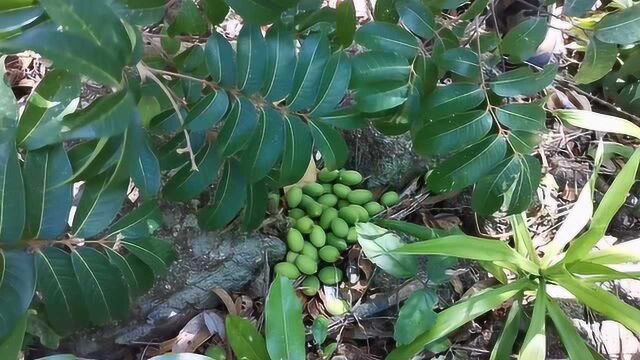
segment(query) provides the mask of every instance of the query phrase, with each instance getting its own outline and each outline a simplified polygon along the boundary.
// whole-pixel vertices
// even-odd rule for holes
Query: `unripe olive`
[[[311,275],[306,277],[305,278],[302,283],[302,291],[305,295],[310,296],[315,296],[318,292],[320,288],[320,282],[316,275]]]
[[[395,205],[399,203],[400,199],[399,195],[394,191],[391,191],[384,193],[381,198],[380,201],[384,206],[390,207]]]
[[[287,204],[289,208],[293,208],[297,207],[300,203],[301,202],[303,193],[302,194],[302,189],[296,186],[290,188],[286,194],[286,198]]]
[[[316,198],[320,196],[324,193],[324,189],[322,185],[318,183],[308,183],[310,184],[305,184],[302,189],[304,193],[314,198]]]
[[[334,170],[330,171],[326,168],[323,168],[318,174],[318,180],[319,180],[326,183],[335,181],[338,177],[339,176],[339,172],[338,170]]]
[[[311,275],[317,273],[317,265],[316,260],[306,255],[301,254],[295,259],[295,264],[302,273],[307,275]]]
[[[338,200],[337,196],[333,194],[324,194],[318,198],[318,203],[319,203],[328,207],[333,207],[337,204]]]
[[[296,221],[295,228],[304,234],[308,234],[312,231],[314,223],[312,219],[311,220],[308,216],[304,216]]]
[[[359,172],[352,170],[341,170],[339,176],[339,182],[346,185],[351,186],[356,185],[361,183],[363,179],[363,177]]]
[[[351,188],[343,184],[334,184],[333,187],[333,192],[338,198],[343,199],[347,199],[349,193],[351,192]]]
[[[332,220],[338,217],[338,210],[332,207],[329,207],[324,209],[319,221],[319,226],[325,230],[329,229],[331,224]]]
[[[340,199],[337,205],[338,209],[341,209],[350,205],[352,205],[345,199]]]
[[[355,227],[351,227],[346,238],[347,243],[351,244],[356,243],[358,239],[357,236],[357,231]]]
[[[316,261],[318,261],[319,257],[318,256],[318,251],[316,247],[314,246],[309,242],[305,241],[303,247],[302,251],[301,249],[301,254],[305,255],[315,260]]]
[[[323,188],[324,188],[324,192],[325,194],[330,193],[332,193],[333,189],[332,184],[328,183],[324,184],[322,184]]]
[[[358,221],[361,222],[368,222],[369,220],[369,215],[365,208],[359,205],[353,204],[348,207],[350,208],[356,211],[356,212],[358,216]]]
[[[348,247],[348,245],[344,239],[339,238],[332,233],[328,233],[330,234],[327,234],[327,242],[326,240],[327,245],[333,246],[341,252],[346,251]]]
[[[314,225],[313,229],[309,237],[310,242],[316,247],[319,248],[325,245],[326,241],[326,236],[325,232],[320,226],[316,225]]]
[[[344,238],[347,236],[349,227],[347,223],[341,218],[336,218],[332,221],[331,225],[331,229],[333,233],[334,234],[338,237],[340,238]]]
[[[288,251],[286,255],[285,260],[286,262],[293,263],[295,262],[295,257],[296,259],[299,254],[297,253],[292,251]]]
[[[321,215],[323,211],[323,206],[318,203],[314,201],[313,202],[306,205],[305,208],[308,216],[312,218],[316,218],[320,216]]]
[[[297,208],[293,208],[288,211],[288,216],[296,220],[301,218],[306,215],[305,214],[304,210]]]
[[[343,274],[341,270],[333,266],[328,266],[330,267],[325,267],[320,270],[318,274],[318,277],[321,282],[328,285],[332,285],[336,284],[342,280]]]
[[[347,200],[352,203],[355,204],[362,205],[367,203],[368,202],[372,201],[373,197],[373,195],[371,191],[364,189],[358,189],[351,191],[348,195]]]
[[[343,300],[335,298],[329,298],[324,304],[327,311],[327,312],[333,316],[340,316],[348,312],[349,311],[349,307],[347,303]]]
[[[322,247],[319,251],[319,257],[324,261],[329,263],[333,263],[337,261],[340,257],[340,251],[336,248],[330,245],[329,245]]]
[[[359,221],[359,215],[358,210],[357,210],[351,206],[347,206],[340,209],[338,213],[339,217],[344,220],[347,224],[351,224],[352,225]],[[346,237],[346,232],[344,236],[340,236],[339,234],[335,234],[341,237]]]
[[[288,230],[287,237],[287,244],[290,250],[295,252],[299,252],[303,249],[304,240],[303,236],[299,230],[293,228]]]
[[[275,265],[274,270],[275,273],[293,280],[300,276],[300,272],[298,268],[294,264],[286,262],[282,262]]]
[[[313,203],[315,203],[315,200],[310,196],[306,194],[303,194],[300,202],[299,207],[307,209],[306,208],[307,206]]]
[[[384,207],[377,202],[373,201],[364,205],[364,207],[367,211],[370,216],[372,217],[384,211]]]

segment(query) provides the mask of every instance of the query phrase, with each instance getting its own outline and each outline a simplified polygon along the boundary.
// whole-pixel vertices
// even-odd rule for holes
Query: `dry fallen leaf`
[[[224,319],[214,311],[206,310],[197,315],[188,322],[174,339],[172,339],[173,343],[171,347],[171,352],[178,353],[193,352],[211,337],[216,334],[223,338],[225,337],[224,330]]]

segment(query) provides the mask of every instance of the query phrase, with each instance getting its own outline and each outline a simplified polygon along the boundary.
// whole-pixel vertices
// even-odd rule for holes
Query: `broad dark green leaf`
[[[33,256],[27,252],[21,251],[10,251],[0,250],[0,338],[6,337],[23,316],[32,302],[35,290],[36,282],[36,272],[34,266]]]
[[[118,268],[129,289],[129,293],[132,300],[136,297],[142,295],[152,287],[154,279],[151,269],[137,257],[132,255],[124,256],[109,247],[104,249],[111,264]]]
[[[513,61],[521,62],[535,55],[538,47],[543,41],[547,32],[547,20],[543,17],[531,17],[521,22],[510,30],[504,37],[500,45],[502,53],[508,54]]]
[[[197,103],[193,107],[185,119],[185,128],[195,131],[206,130],[216,125],[225,115],[229,106],[229,99],[227,93],[223,90],[214,90],[213,92],[204,97]]]
[[[26,190],[26,232],[30,238],[45,240],[54,240],[66,229],[73,198],[72,190],[73,184],[64,181],[72,175],[72,168],[62,143],[37,150],[27,152],[24,168],[24,179]]]
[[[294,28],[298,33],[311,32],[319,32],[330,33],[335,31],[336,25],[336,9],[326,6],[324,6],[314,11],[302,13],[294,17]]]
[[[411,295],[400,309],[397,321],[394,328],[394,338],[399,345],[405,345],[410,343],[415,340],[417,336],[429,330],[434,324],[438,315],[433,311],[433,307],[438,303],[438,296],[432,291],[423,289],[415,292]]]
[[[394,81],[384,82],[372,83],[358,90],[356,94],[356,106],[360,111],[368,113],[374,113],[393,108],[403,104],[407,100],[410,86],[409,83]]]
[[[149,198],[154,198],[159,194],[161,183],[161,178],[159,161],[158,159],[152,150],[148,136],[144,135],[139,141],[141,141],[138,151],[139,151],[137,160],[131,170],[131,177],[134,183],[142,195]]]
[[[473,19],[477,16],[481,14],[482,14],[487,7],[490,1],[491,0],[474,0],[469,8],[464,12],[460,18],[462,20],[468,21]]]
[[[603,42],[594,37],[590,39],[587,48],[584,59],[580,64],[578,71],[575,76],[576,82],[584,84],[593,82],[600,79],[609,73],[617,60],[618,50],[617,45]]]
[[[542,71],[534,72],[527,67],[523,67],[500,74],[494,81],[490,82],[490,89],[499,96],[508,97],[521,95],[532,96],[552,83],[557,73],[557,65],[550,64],[544,67]]]
[[[219,181],[214,198],[210,204],[199,211],[198,216],[198,222],[203,229],[212,230],[216,230],[222,228],[234,219],[244,205],[247,197],[247,179],[243,174],[239,163],[235,160],[229,158],[225,164],[223,173]]]
[[[328,328],[330,324],[329,319],[322,315],[315,318],[312,325],[312,335],[316,344],[321,345],[325,342],[328,334]]]
[[[265,212],[267,211],[268,203],[268,193],[266,184],[266,180],[253,183],[247,186],[247,203],[243,213],[243,228],[248,231],[254,230],[260,227],[265,217]]]
[[[438,9],[449,10],[453,10],[457,8],[466,2],[468,1],[466,0],[429,0],[425,2],[431,7]]]
[[[460,190],[474,183],[495,167],[498,162],[503,159],[506,152],[506,141],[502,136],[490,135],[479,142],[469,146],[437,166],[428,176],[426,180],[427,186],[431,191],[438,192],[444,192]]]
[[[224,0],[228,5],[248,23],[260,25],[265,25],[273,22],[279,17],[281,12],[287,8],[292,7],[283,4],[265,0]],[[291,1],[287,1],[289,4]]]
[[[292,69],[296,66],[296,56],[294,40],[294,34],[277,25],[273,25],[268,30],[265,37],[266,45],[266,64],[264,85],[261,92],[268,101],[278,101],[283,99],[288,95],[292,88],[293,84],[293,78],[291,74]]]
[[[346,107],[339,110],[323,116],[318,117],[315,121],[317,122],[321,122],[339,129],[354,129],[366,127],[369,121],[359,112],[357,110],[354,105],[350,107]]]
[[[482,215],[489,216],[499,210],[504,201],[504,194],[513,184],[522,169],[519,165],[519,160],[517,155],[506,158],[497,165],[493,171],[479,181],[476,185],[473,192],[472,201],[473,209]]]
[[[437,119],[455,113],[466,111],[474,108],[481,104],[485,99],[485,92],[481,87],[475,84],[467,83],[454,83],[447,86],[438,88],[428,97],[425,103],[425,113],[432,119]]]
[[[133,118],[125,132],[121,150],[117,156],[114,169],[109,181],[112,184],[119,182],[124,182],[128,183],[132,171],[136,166],[138,160],[139,150],[144,135],[137,112],[132,113]]]
[[[566,16],[575,17],[581,17],[587,13],[593,6],[596,2],[596,0],[567,0],[564,4],[563,8],[563,12]]]
[[[92,323],[96,325],[102,325],[114,320],[123,320],[128,316],[129,300],[127,288],[118,269],[112,265],[104,255],[95,249],[86,247],[78,247],[71,252],[71,259],[74,271],[78,282],[83,285],[80,288],[85,305],[90,309],[89,316]]]
[[[124,18],[128,22],[134,25],[145,26],[155,24],[161,21],[165,14],[166,1],[162,0],[112,0],[112,6],[118,15]]]
[[[357,30],[355,36],[355,42],[371,50],[387,52],[394,52],[408,59],[412,59],[416,56],[418,49],[417,39],[410,33],[397,25],[380,22],[370,22]]]
[[[9,334],[4,337],[0,343],[0,356],[4,359],[22,359],[22,347],[24,339],[25,338],[28,319],[28,314],[24,313],[18,320],[15,325],[11,330]]]
[[[595,27],[595,36],[600,40],[606,43],[628,45],[640,41],[640,5],[636,5],[608,14],[599,21]]]
[[[390,115],[382,118],[377,119],[372,123],[380,132],[388,136],[395,136],[400,135],[408,131],[414,126],[419,126],[422,122],[423,115],[420,102],[420,93],[415,87],[410,86],[407,93],[407,99],[401,107]]]
[[[177,69],[182,73],[194,75],[196,77],[202,77],[206,76],[206,73],[200,71],[204,70],[203,64],[206,64],[206,52],[202,45],[194,45],[188,47],[182,52],[177,55],[173,59]],[[188,79],[182,79],[179,83],[183,82]],[[192,83],[189,80],[188,83]],[[200,82],[198,85],[202,85]]]
[[[266,54],[267,50],[265,40],[262,35],[260,26],[245,24],[238,35],[237,46],[237,74],[236,76],[238,88],[246,95],[251,95],[256,92],[262,87],[266,68]]]
[[[404,243],[399,236],[380,227],[371,223],[357,223],[356,228],[358,235],[358,242],[361,246],[367,258],[387,273],[398,278],[408,278],[414,276],[418,270],[418,266],[415,257],[397,254],[392,251],[402,247]]]
[[[400,21],[413,33],[425,40],[429,40],[436,34],[434,17],[431,11],[421,2],[409,0],[398,0],[395,4],[396,9],[400,17]]]
[[[284,277],[276,276],[271,286],[266,300],[265,309],[265,328],[267,349],[271,359],[292,360],[305,359],[305,332],[302,314],[302,306],[297,296],[290,280]]]
[[[183,132],[177,134],[168,142],[159,147],[154,148],[154,153],[157,155],[161,170],[170,170],[179,168],[190,161],[189,154],[183,151],[186,146],[186,137],[189,136],[193,151],[197,153],[208,144],[207,134],[204,130],[199,132],[187,132],[187,135]]]
[[[322,75],[319,86],[319,92],[314,106],[309,111],[311,116],[320,116],[333,111],[345,96],[350,81],[352,68],[350,60],[344,52],[336,52],[328,61]]]
[[[227,15],[229,11],[229,6],[222,0],[205,0],[203,3],[205,10],[205,14],[207,18],[212,25],[217,25],[223,22]]]
[[[388,81],[395,81],[409,83],[411,68],[407,60],[401,56],[395,53],[387,53],[375,51],[371,51],[360,54],[353,58],[352,65],[351,87],[357,89],[365,89],[370,84]]]
[[[218,141],[220,152],[225,156],[230,156],[243,149],[250,139],[258,124],[258,114],[256,109],[252,102],[247,97],[237,97],[233,103],[231,109],[219,134]]]
[[[12,7],[10,4],[8,7],[0,9],[0,38],[6,38],[22,31],[45,19],[44,10],[39,6],[30,4],[23,6]],[[0,6],[4,6],[3,2]]]
[[[50,21],[46,21],[19,34],[0,41],[0,51],[7,53],[16,53],[28,50],[32,50],[53,61],[57,68],[83,74],[96,81],[106,85],[119,87],[122,77],[123,61],[119,60],[109,49],[100,47],[83,36],[71,33],[57,31],[57,25]]]
[[[537,189],[541,179],[541,164],[535,157],[528,155],[520,155],[518,157],[520,170],[513,187],[507,193],[505,197],[506,207],[508,215],[520,213],[528,209],[531,204],[533,199],[536,195]]]
[[[61,336],[58,335],[47,322],[42,314],[39,314],[30,309],[27,313],[28,320],[27,321],[27,326],[25,334],[31,335],[35,338],[45,347],[49,349],[58,349],[60,345]]]
[[[74,173],[64,181],[71,183],[80,180],[87,180],[110,169],[115,163],[120,155],[122,149],[123,139],[122,135],[113,137],[107,137],[96,140],[84,142],[72,147],[68,152],[68,156]]]
[[[282,155],[284,144],[284,120],[281,114],[276,110],[271,107],[266,107],[260,110],[260,116],[258,125],[247,147],[241,156],[241,166],[250,183],[253,183],[261,180],[267,176]]]
[[[346,143],[339,132],[329,126],[322,123],[309,122],[309,127],[315,143],[319,150],[325,163],[325,167],[330,170],[339,169],[345,165],[349,151]]]
[[[310,127],[297,116],[291,115],[285,117],[285,140],[280,172],[280,184],[284,186],[295,183],[304,175],[312,155],[313,143]]]
[[[207,41],[205,48],[205,61],[209,72],[214,82],[227,86],[233,86],[235,83],[235,77],[236,69],[234,60],[235,58],[235,52],[227,40],[221,34],[214,32]]]
[[[127,194],[128,185],[128,181],[121,181],[111,182],[111,173],[105,173],[93,178],[86,182],[81,198],[74,216],[72,228],[75,236],[85,238],[91,237],[96,235],[102,231],[108,226],[118,213]]]
[[[429,240],[446,236],[459,233],[459,229],[445,230],[427,227],[404,221],[396,220],[381,219],[375,223],[386,229],[400,232],[413,237],[419,240]]]
[[[467,78],[474,79],[480,78],[480,74],[479,55],[469,48],[454,48],[445,51],[442,56],[446,68],[452,72]]]
[[[170,36],[181,35],[200,35],[206,32],[208,28],[207,24],[196,3],[192,0],[183,0],[181,3],[174,20],[168,27],[167,31]]]
[[[269,356],[264,338],[259,332],[254,324],[250,321],[235,315],[228,315],[225,319],[225,328],[229,344],[235,355],[238,359],[253,360],[269,360]]]
[[[17,144],[29,150],[36,149],[46,145],[61,141],[60,133],[62,126],[62,118],[75,110],[79,102],[78,98],[80,94],[80,77],[64,70],[53,70],[48,72],[29,97],[18,126],[17,137]]]
[[[337,4],[336,21],[336,37],[338,42],[342,47],[347,48],[352,44],[357,24],[356,11],[353,0],[344,0]]]
[[[432,41],[434,42],[433,49],[431,54],[431,58],[435,61],[439,68],[439,72],[440,76],[444,75],[446,71],[445,67],[446,61],[442,58],[446,50],[460,47],[461,43],[457,35],[451,30],[446,27],[440,26],[437,31],[439,36],[434,38]]]
[[[174,133],[178,131],[182,126],[178,115],[176,111],[172,108],[164,111],[151,118],[149,125],[151,132],[162,135]],[[184,109],[180,109],[183,118],[187,118],[187,114]]]
[[[531,132],[527,131],[511,131],[508,136],[508,140],[511,145],[512,149],[516,152],[523,154],[529,154],[533,153],[534,149],[542,140],[542,136],[538,133]]]
[[[156,276],[162,276],[166,274],[169,266],[176,258],[176,254],[172,244],[170,242],[152,237],[146,237],[148,238],[130,239],[123,239],[122,243],[126,249],[138,258],[150,268]]]
[[[420,93],[420,94],[423,99],[428,95],[435,90],[439,79],[438,69],[436,63],[430,58],[420,55],[418,55],[414,61],[412,68],[415,73],[414,86]]]
[[[0,188],[4,190],[0,192],[0,243],[10,244],[15,243],[21,239],[25,224],[25,189],[23,183],[22,172],[17,155],[17,151],[15,147],[15,142],[11,141],[0,142]]]
[[[109,228],[107,237],[120,233],[125,237],[137,238],[149,236],[152,228],[158,228],[162,220],[162,216],[159,209],[157,201],[153,200],[149,200],[119,219],[112,225]]]
[[[534,132],[544,131],[546,129],[545,124],[546,117],[544,109],[539,104],[531,103],[511,103],[495,109],[496,119],[503,125],[512,130],[520,130]]]
[[[113,94],[104,96],[96,100],[90,105],[84,109],[64,117],[62,124],[62,136],[64,140],[81,139],[90,139],[102,137],[107,137],[120,134],[128,127],[133,117],[137,112],[137,107],[131,95],[128,91],[121,91]]]
[[[223,160],[217,146],[208,143],[196,154],[195,161],[199,171],[194,171],[190,165],[186,164],[175,173],[163,187],[163,194],[166,199],[173,201],[187,201],[197,196],[215,181]]]
[[[59,335],[67,335],[76,329],[87,325],[89,321],[89,312],[82,299],[80,284],[76,278],[71,259],[70,254],[57,247],[49,247],[43,250],[35,252],[35,260],[38,276],[38,290],[42,295],[48,320]]]
[[[300,50],[295,71],[293,75],[293,85],[292,90],[287,99],[287,104],[291,110],[297,111],[309,108],[313,105],[319,91],[319,84],[322,77],[324,68],[331,54],[330,45],[328,40],[324,33],[313,33],[305,39]]]
[[[483,138],[490,130],[493,123],[491,115],[484,110],[474,110],[467,112],[454,114],[449,116],[435,120],[430,119],[426,122],[424,127],[416,133],[413,143],[414,149],[418,154],[427,155],[443,155],[460,149]]]

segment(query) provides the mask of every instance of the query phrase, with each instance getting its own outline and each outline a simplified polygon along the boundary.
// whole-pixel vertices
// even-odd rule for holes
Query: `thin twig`
[[[218,89],[219,87],[218,85],[212,82],[187,75],[182,74],[163,70],[149,67],[147,67],[148,70],[154,73],[175,77],[183,78],[189,80],[199,82],[204,84],[209,87],[213,89]]]

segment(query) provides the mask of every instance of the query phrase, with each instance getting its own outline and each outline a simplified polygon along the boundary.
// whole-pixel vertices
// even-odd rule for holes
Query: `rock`
[[[608,320],[597,322],[587,322],[581,319],[574,319],[573,322],[580,332],[586,335],[587,340],[593,348],[608,359],[615,360],[636,360],[640,358],[640,343],[635,335],[623,326],[616,322]]]

